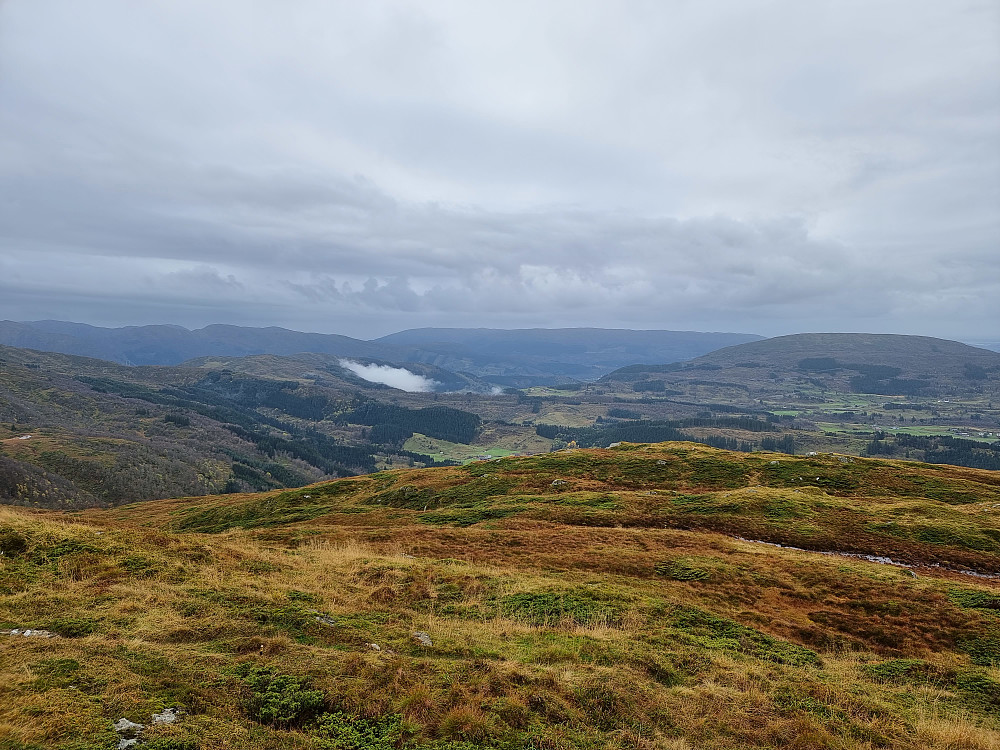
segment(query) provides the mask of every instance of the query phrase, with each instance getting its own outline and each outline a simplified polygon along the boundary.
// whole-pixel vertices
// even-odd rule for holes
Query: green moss
[[[745,509],[743,503],[736,499],[724,499],[721,495],[711,494],[702,495],[679,495],[670,499],[671,505],[677,510],[682,512],[703,515],[721,515],[742,514]]]
[[[919,683],[948,681],[946,675],[938,668],[924,660],[916,659],[895,659],[875,664],[866,665],[861,669],[868,677],[876,681],[894,683]]]
[[[869,464],[828,464],[825,460],[797,458],[786,458],[775,464],[769,462],[761,465],[761,482],[767,486],[778,487],[789,487],[816,486],[832,491],[842,493],[854,490],[861,486],[870,469]]]
[[[454,506],[461,507],[468,507],[482,504],[497,496],[505,495],[518,483],[515,479],[498,476],[490,476],[442,489],[437,495],[436,504],[440,507]]]
[[[692,470],[688,478],[691,483],[699,485],[707,485],[718,488],[731,489],[746,485],[749,472],[747,467],[740,462],[719,458],[702,457],[691,459],[689,463]]]
[[[606,493],[588,492],[568,492],[555,495],[548,495],[540,497],[522,497],[521,500],[575,508],[583,508],[612,511],[620,509],[620,499],[615,495]]]
[[[119,567],[131,574],[137,577],[147,577],[155,574],[160,568],[159,564],[155,561],[149,558],[138,555],[130,555],[119,562]]]
[[[912,534],[917,540],[934,544],[964,548],[973,550],[994,552],[1000,550],[1000,544],[986,535],[977,530],[965,528],[954,525],[943,526],[937,525],[922,525],[914,527]]]
[[[763,515],[768,519],[777,520],[801,518],[810,514],[802,503],[798,503],[788,498],[771,498],[764,502],[762,506]]]
[[[676,559],[662,562],[657,564],[654,569],[656,573],[676,580],[685,581],[691,581],[708,579],[710,572],[693,566],[689,564],[682,559]]]
[[[28,550],[28,538],[13,528],[9,527],[0,527],[0,554],[6,558],[11,559],[16,558]]]
[[[966,608],[981,609],[1000,610],[1000,595],[989,592],[978,590],[957,588],[953,588],[948,591],[948,596],[951,601],[961,607]]]
[[[30,688],[38,692],[45,692],[49,690],[73,690],[88,696],[101,694],[106,688],[108,684],[107,679],[97,672],[89,665],[85,665],[74,659],[60,658],[50,658],[33,664],[31,670],[37,676]]]
[[[841,708],[827,704],[814,698],[791,686],[784,686],[777,689],[771,697],[774,706],[783,712],[802,712],[817,716],[827,721],[837,718],[842,719],[847,718],[847,714]]]
[[[1000,710],[1000,682],[995,681],[985,674],[978,672],[965,672],[959,674],[955,680],[956,687],[974,703],[984,707],[991,711]]]
[[[535,625],[550,625],[554,626],[566,621],[580,625],[591,624],[600,622],[610,624],[620,621],[622,610],[620,603],[614,602],[586,590],[560,592],[529,592],[510,595],[500,600],[499,605],[500,612],[505,616],[523,620]]]
[[[371,504],[383,505],[389,507],[419,510],[429,505],[436,496],[435,491],[426,488],[422,489],[412,485],[403,485],[397,488],[385,490],[371,497],[367,502]]]
[[[818,655],[811,650],[774,637],[694,607],[682,606],[675,609],[673,616],[673,626],[693,637],[696,643],[705,647],[744,653],[759,659],[785,664],[800,666],[808,665],[819,666],[821,661]]]
[[[123,663],[132,673],[145,677],[158,677],[168,674],[172,671],[172,665],[169,659],[161,655],[145,650],[129,649],[123,646],[115,647],[112,653],[115,659]]]
[[[142,743],[143,750],[200,750],[201,746],[197,741],[188,739],[168,738],[153,738]]]
[[[1000,637],[994,636],[980,636],[959,641],[957,645],[963,651],[969,655],[973,663],[982,666],[1000,666]]]

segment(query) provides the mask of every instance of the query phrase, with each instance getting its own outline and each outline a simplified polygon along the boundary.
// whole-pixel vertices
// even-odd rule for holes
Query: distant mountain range
[[[809,333],[776,337],[720,349],[680,364],[626,366],[605,376],[601,381],[638,383],[662,378],[671,388],[691,382],[720,385],[737,385],[752,396],[789,391],[790,386],[812,386],[833,391],[905,396],[992,392],[1000,390],[1000,353],[944,339],[903,335],[848,333]]]
[[[334,334],[305,333],[276,327],[256,328],[214,324],[195,331],[172,325],[131,326],[120,328],[105,328],[63,321],[1,322],[0,345],[91,357],[128,365],[176,365],[196,358],[313,353],[385,363],[422,363],[453,372],[475,376],[496,384],[518,386],[551,383],[567,379],[592,380],[625,365],[640,363],[666,363],[686,360],[717,349],[763,338],[752,334],[600,329],[525,329],[515,330],[426,328],[400,332],[370,342]]]
[[[532,384],[525,379],[542,378],[593,380],[625,364],[679,362],[725,347],[763,339],[758,335],[735,333],[712,333],[681,331],[585,328],[551,329],[422,328],[399,332],[377,339],[373,342],[406,351],[404,361],[432,364],[448,370],[471,373],[492,382],[519,387]]]

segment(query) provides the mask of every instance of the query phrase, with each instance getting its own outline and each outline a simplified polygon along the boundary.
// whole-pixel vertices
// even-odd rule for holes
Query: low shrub
[[[377,719],[368,719],[352,716],[339,712],[325,714],[319,718],[317,733],[319,737],[317,746],[323,750],[396,750],[400,745],[403,735],[403,725],[401,716],[397,714],[387,715]]]
[[[285,728],[299,726],[316,717],[324,707],[325,700],[322,691],[309,689],[307,679],[276,673],[272,668],[256,667],[244,662],[236,671],[241,678],[248,692],[244,705],[247,714],[256,721],[278,727]]]

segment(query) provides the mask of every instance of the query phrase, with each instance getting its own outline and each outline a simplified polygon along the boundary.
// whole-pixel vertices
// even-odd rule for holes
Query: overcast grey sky
[[[274,325],[367,337],[424,325],[512,327],[592,326],[742,331],[772,335],[810,330],[918,333],[963,339],[1000,339],[1000,6],[992,0],[572,0],[413,2],[300,0],[0,0],[0,319],[58,318],[108,325],[153,323]]]

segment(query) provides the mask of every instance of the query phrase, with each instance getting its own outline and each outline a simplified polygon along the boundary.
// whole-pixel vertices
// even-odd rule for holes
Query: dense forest
[[[869,456],[879,456],[920,459],[928,463],[949,464],[981,469],[1000,470],[1000,441],[988,443],[947,436],[918,436],[902,433],[892,434],[880,431],[875,433],[873,438],[867,445],[865,454]]]
[[[369,438],[374,442],[401,443],[417,432],[432,437],[459,443],[468,443],[474,440],[481,426],[481,418],[476,414],[444,406],[434,406],[418,409],[412,409],[374,401],[367,401],[351,411],[339,417],[338,422],[373,426]]]

